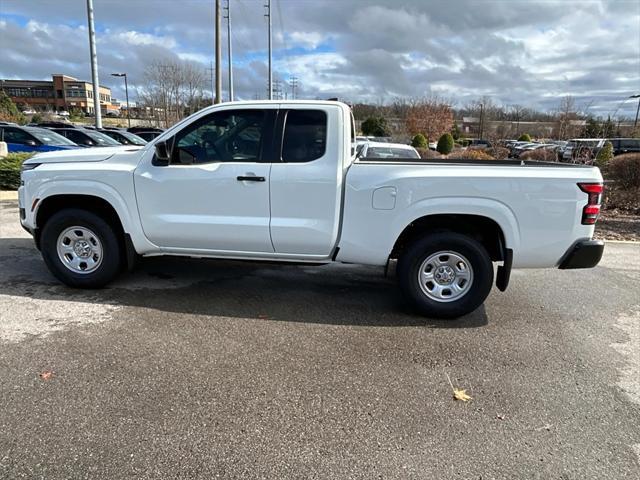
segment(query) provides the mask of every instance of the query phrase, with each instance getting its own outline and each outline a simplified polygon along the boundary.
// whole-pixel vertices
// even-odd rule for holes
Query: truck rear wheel
[[[121,264],[121,248],[115,233],[111,227],[103,218],[88,211],[77,209],[65,209],[53,215],[44,226],[41,237],[41,249],[43,258],[51,273],[62,282],[72,287],[83,288],[100,288],[115,278],[119,272]]]
[[[491,259],[482,244],[467,236],[451,232],[434,234],[416,241],[407,248],[398,260],[397,271],[399,285],[405,297],[418,312],[429,317],[450,319],[459,317],[475,310],[484,302],[492,287],[494,274]]]

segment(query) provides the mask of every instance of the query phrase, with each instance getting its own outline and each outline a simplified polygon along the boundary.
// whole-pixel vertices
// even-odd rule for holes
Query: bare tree
[[[413,135],[421,133],[432,141],[437,140],[442,134],[450,132],[452,128],[454,119],[452,110],[449,104],[442,99],[437,97],[428,97],[420,99],[411,100],[406,110],[405,122],[409,133]]]
[[[556,119],[557,137],[560,139],[566,139],[577,135],[579,129],[577,123],[579,117],[577,112],[575,99],[571,96],[564,96],[561,100],[557,110]]]
[[[156,115],[160,113],[162,120],[158,123],[163,123],[165,128],[173,124],[197,110],[203,105],[203,87],[205,83],[205,72],[196,63],[177,60],[167,61],[154,60],[146,67],[144,77],[144,85],[138,92],[141,107],[149,109]]]

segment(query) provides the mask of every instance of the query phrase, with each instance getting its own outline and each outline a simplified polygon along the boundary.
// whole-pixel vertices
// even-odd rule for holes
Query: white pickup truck
[[[24,163],[19,198],[21,224],[32,234],[48,268],[61,281],[72,287],[101,288],[140,256],[176,255],[181,256],[324,264],[332,262],[354,263],[385,267],[397,259],[396,276],[406,299],[423,315],[453,319],[481,306],[494,284],[494,262],[498,263],[496,285],[503,292],[508,285],[511,268],[588,268],[598,264],[605,244],[592,238],[601,203],[602,176],[596,167],[510,160],[494,161],[395,159],[368,159],[355,156],[355,128],[350,108],[343,103],[319,101],[227,102],[205,109],[178,123],[145,147],[96,148],[39,154]]]

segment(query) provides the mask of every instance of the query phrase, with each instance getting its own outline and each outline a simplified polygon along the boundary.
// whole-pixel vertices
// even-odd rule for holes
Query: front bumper
[[[576,243],[566,252],[558,268],[561,269],[569,269],[590,268],[594,267],[598,264],[602,257],[604,249],[604,242],[600,240],[584,240]]]

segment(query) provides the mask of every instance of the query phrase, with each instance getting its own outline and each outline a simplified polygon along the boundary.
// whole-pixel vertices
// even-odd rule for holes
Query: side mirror
[[[171,150],[169,144],[167,140],[163,141],[155,143],[155,154],[153,159],[152,164],[156,166],[168,166],[170,162],[171,156]]]

